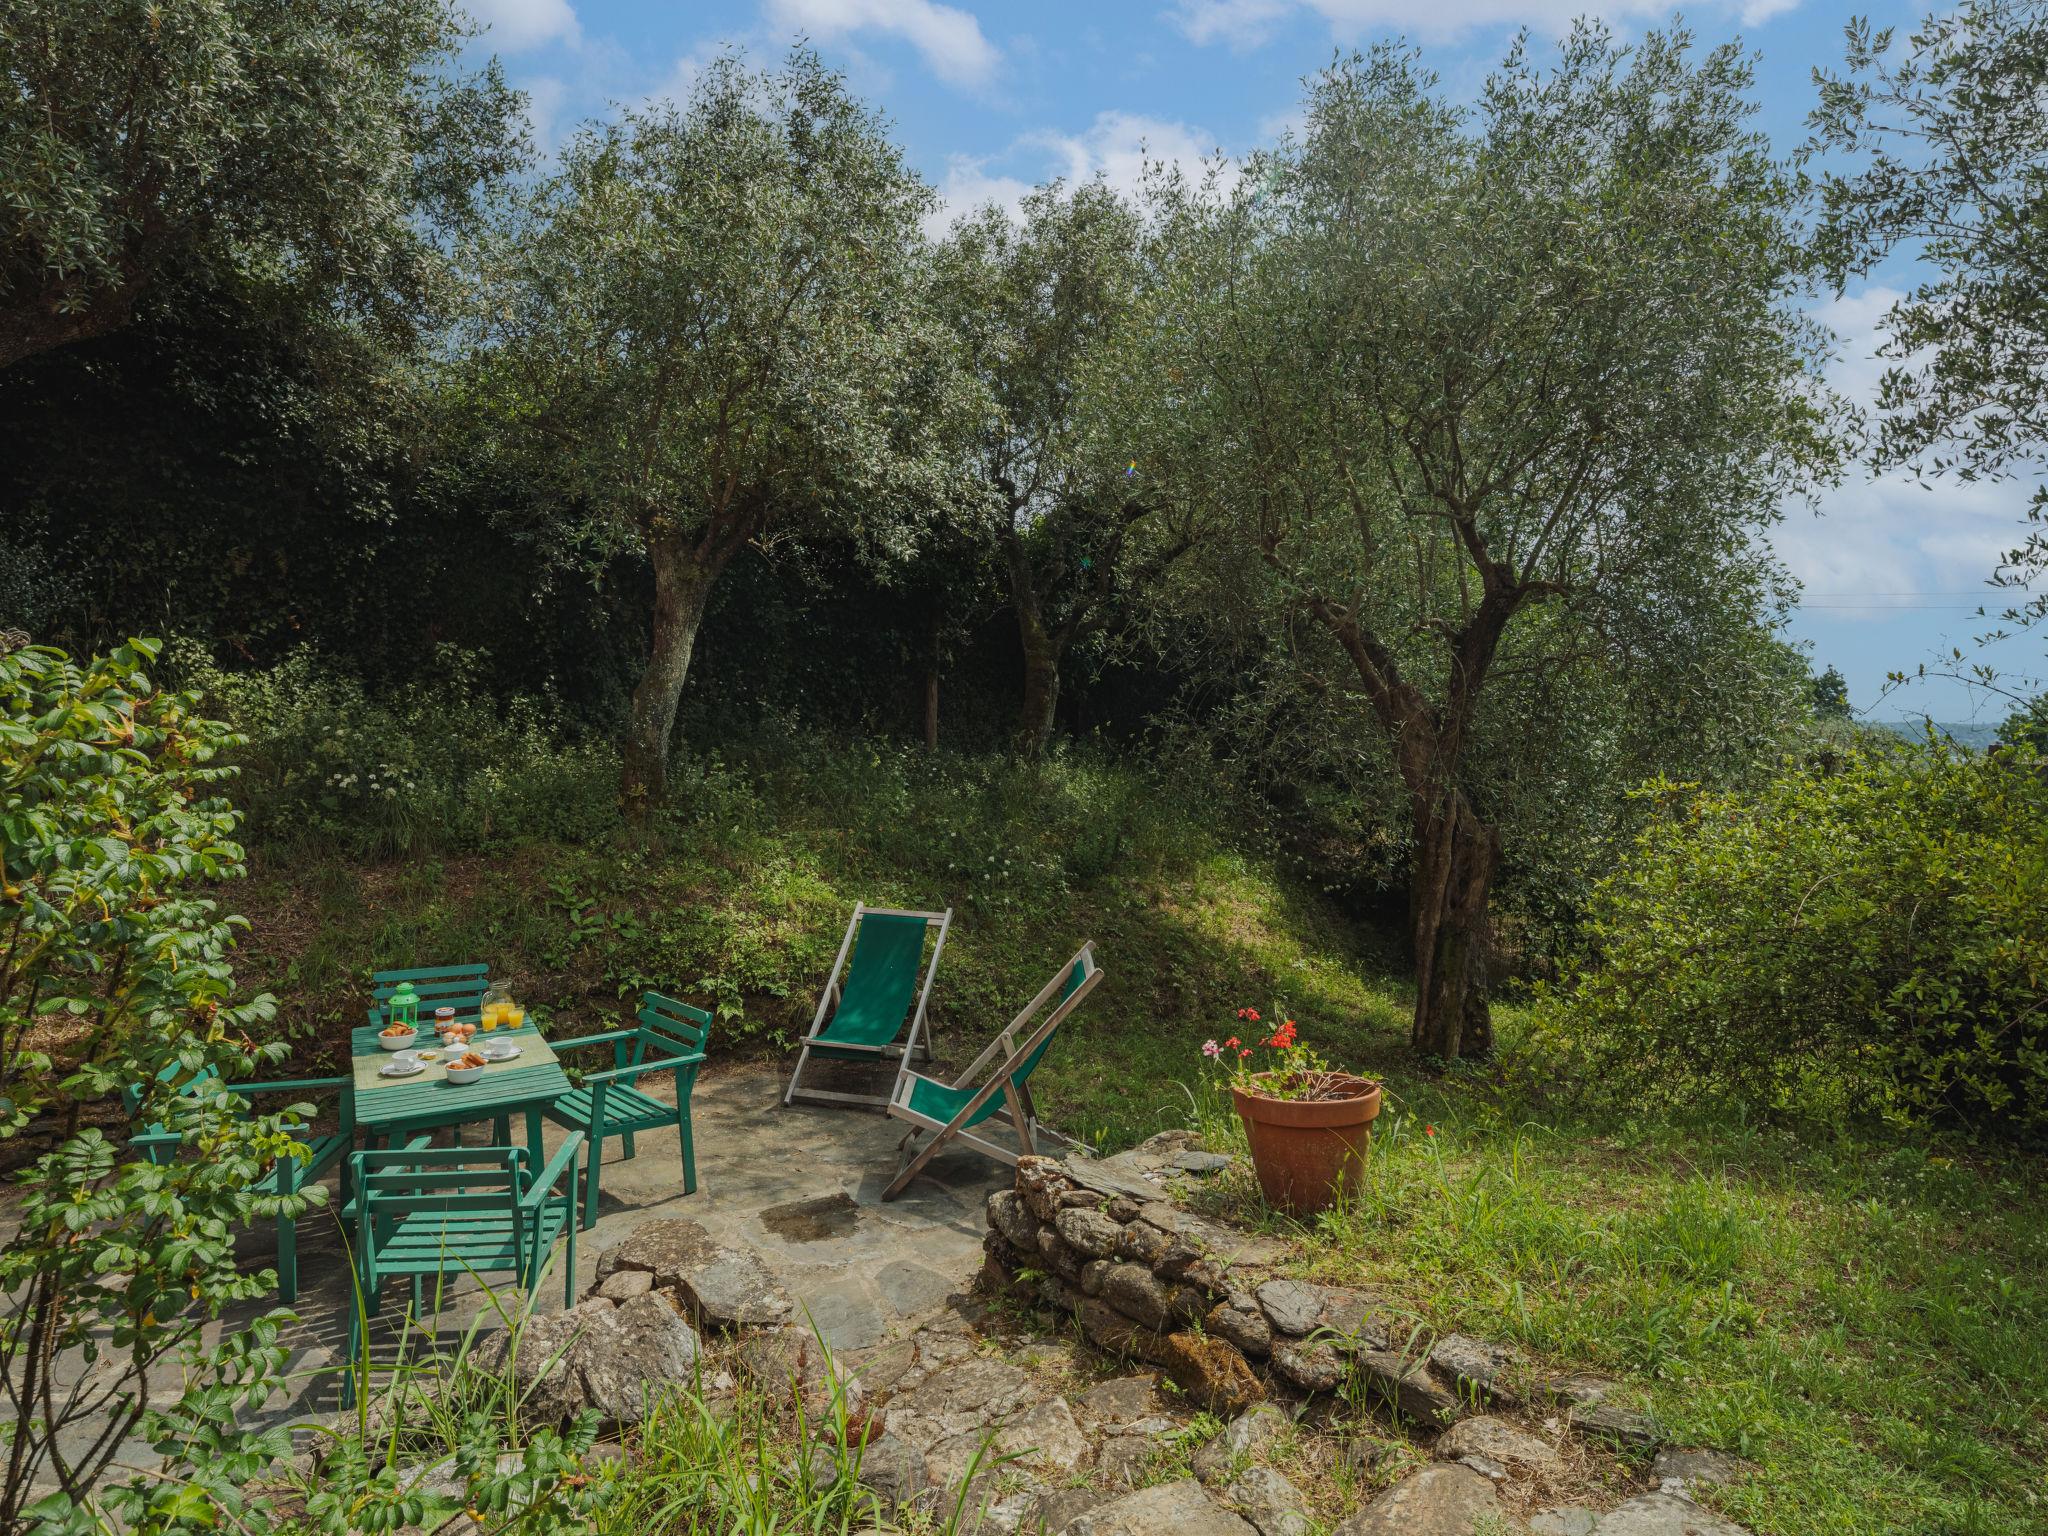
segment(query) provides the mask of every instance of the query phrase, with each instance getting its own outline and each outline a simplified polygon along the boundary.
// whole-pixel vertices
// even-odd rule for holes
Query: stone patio
[[[616,1141],[605,1143],[599,1222],[578,1235],[577,1294],[594,1283],[598,1256],[651,1219],[681,1216],[703,1226],[719,1244],[754,1253],[770,1268],[830,1348],[870,1348],[969,1283],[981,1261],[987,1195],[1010,1183],[1010,1171],[970,1151],[944,1154],[897,1200],[884,1204],[880,1194],[898,1169],[904,1125],[873,1111],[781,1104],[782,1076],[751,1063],[708,1073],[696,1083],[692,1106],[699,1189],[684,1197],[678,1141],[671,1131],[642,1134],[629,1161]],[[303,1366],[331,1361],[348,1306],[347,1258],[335,1221],[318,1213],[301,1227],[299,1312],[310,1330]],[[436,1331],[465,1327],[476,1310],[477,1283],[460,1276],[446,1286]],[[562,1303],[561,1248],[558,1244],[555,1269],[536,1297],[535,1312],[558,1311]],[[271,1233],[258,1231],[241,1244],[252,1264],[268,1262]],[[395,1284],[385,1291],[383,1319],[401,1314],[406,1293]],[[657,1077],[645,1088],[673,1101],[669,1081]],[[551,1124],[546,1136],[551,1151],[562,1132]]]
[[[967,1286],[981,1262],[987,1194],[1010,1183],[1010,1171],[970,1151],[943,1154],[897,1200],[884,1204],[880,1195],[900,1165],[898,1146],[906,1127],[874,1111],[781,1104],[782,1076],[766,1064],[743,1064],[705,1072],[693,1090],[693,1118],[699,1190],[683,1196],[679,1143],[672,1131],[641,1135],[629,1161],[616,1141],[606,1143],[599,1222],[578,1235],[576,1294],[592,1287],[600,1254],[652,1219],[681,1216],[702,1225],[718,1243],[760,1256],[830,1348],[865,1350],[901,1332],[910,1319]],[[264,1422],[292,1422],[336,1409],[339,1399],[337,1367],[346,1348],[351,1292],[348,1255],[335,1215],[336,1185],[329,1177],[330,1208],[302,1218],[299,1235],[299,1324],[291,1334],[296,1392],[271,1400]],[[452,1343],[479,1313],[480,1286],[466,1275],[450,1275],[429,1325],[442,1340]],[[373,1359],[389,1358],[409,1298],[405,1286],[390,1284],[372,1331]],[[238,1253],[246,1269],[274,1263],[276,1228],[266,1222],[239,1236]],[[563,1307],[562,1246],[557,1244],[554,1268],[535,1297],[535,1313],[551,1313]],[[269,1303],[233,1309],[204,1332],[209,1344],[269,1308]],[[152,1397],[174,1399],[180,1387],[177,1369],[167,1366],[152,1381]],[[644,1090],[673,1102],[672,1082],[658,1076]],[[154,1461],[146,1446],[132,1442],[121,1459]],[[545,1136],[551,1151],[564,1133],[550,1123]]]

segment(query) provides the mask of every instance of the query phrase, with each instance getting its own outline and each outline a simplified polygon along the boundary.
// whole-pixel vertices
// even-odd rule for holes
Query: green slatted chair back
[[[643,1059],[646,1046],[650,1041],[685,1054],[702,1049],[712,1022],[710,1013],[664,995],[650,991],[643,994],[642,1005],[637,1015],[640,1026],[632,1060],[636,1066]]]
[[[379,1272],[396,1273],[417,1265],[397,1265],[389,1248],[391,1231],[410,1218],[424,1218],[410,1225],[437,1231],[451,1266],[501,1251],[509,1236],[511,1268],[523,1272],[529,1255],[520,1205],[533,1177],[525,1148],[414,1148],[356,1153],[352,1159],[359,1246],[367,1254],[372,1280]],[[433,1247],[413,1242],[416,1255],[433,1256]],[[478,1234],[476,1242],[465,1240],[465,1230]]]
[[[372,972],[372,1005],[369,1011],[370,1024],[380,1029],[386,1023],[385,1004],[401,982],[411,982],[419,998],[421,1024],[427,1025],[437,1008],[453,1007],[457,1022],[473,1022],[479,1017],[483,995],[489,984],[488,965],[479,963],[452,966]]]
[[[178,1091],[181,1096],[194,1097],[218,1087],[221,1081],[216,1070],[207,1068],[182,1085]],[[132,1117],[142,1109],[146,1095],[143,1084],[128,1084],[122,1088],[121,1095],[125,1112]],[[156,1080],[161,1083],[172,1083],[184,1070],[181,1064],[173,1062],[158,1073]]]
[[[824,1041],[876,1046],[890,1044],[902,1031],[918,987],[928,922],[926,918],[863,913],[836,1012],[817,1037]]]

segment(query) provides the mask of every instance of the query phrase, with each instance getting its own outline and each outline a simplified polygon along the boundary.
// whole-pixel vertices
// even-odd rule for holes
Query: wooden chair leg
[[[345,1409],[353,1407],[355,1402],[357,1374],[359,1368],[363,1335],[363,1319],[360,1311],[352,1302],[349,1313],[348,1339],[341,1393],[341,1407]]]
[[[573,1306],[575,1300],[577,1224],[573,1217],[573,1208],[566,1223],[567,1245],[564,1281],[564,1307]],[[573,1182],[569,1198],[573,1203]]]
[[[280,1217],[278,1221],[278,1249],[276,1269],[278,1280],[278,1295],[281,1305],[291,1305],[297,1300],[298,1284],[296,1253],[296,1218]]]
[[[694,1193],[697,1186],[691,1118],[687,1104],[681,1107],[678,1116],[678,1121],[683,1169],[683,1192],[686,1196]]]
[[[594,1226],[598,1218],[598,1205],[600,1189],[600,1172],[602,1143],[593,1125],[585,1147],[585,1170],[582,1227],[587,1228]]]
[[[933,1136],[932,1140],[919,1150],[904,1167],[893,1182],[883,1191],[883,1201],[893,1200],[925,1167],[950,1137],[953,1128],[949,1126]]]

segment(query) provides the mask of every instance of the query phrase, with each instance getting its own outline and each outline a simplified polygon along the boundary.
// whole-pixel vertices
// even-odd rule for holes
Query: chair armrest
[[[353,1085],[353,1077],[334,1076],[300,1080],[247,1083],[228,1082],[223,1085],[227,1091],[243,1095],[315,1089],[347,1088]]]
[[[546,1200],[565,1170],[573,1170],[577,1155],[582,1150],[585,1140],[584,1133],[573,1131],[566,1136],[562,1145],[539,1174],[520,1203],[522,1211],[536,1209]]]
[[[643,1074],[702,1063],[706,1058],[702,1051],[665,1056],[606,1071],[586,1074],[582,1081],[585,1086],[616,1081],[632,1082]]]
[[[633,1038],[639,1032],[634,1029],[621,1029],[565,1040],[552,1040],[548,1042],[557,1055],[566,1050]]]

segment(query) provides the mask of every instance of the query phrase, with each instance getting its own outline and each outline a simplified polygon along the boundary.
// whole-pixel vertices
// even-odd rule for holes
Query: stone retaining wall
[[[1274,1392],[1314,1395],[1358,1390],[1412,1423],[1441,1429],[1490,1405],[1511,1407],[1533,1395],[1571,1406],[1578,1396],[1570,1380],[1531,1381],[1510,1349],[1459,1333],[1437,1336],[1366,1289],[1305,1283],[1282,1275],[1286,1246],[1206,1222],[1131,1180],[1094,1175],[1087,1165],[1029,1156],[1020,1162],[1014,1187],[988,1198],[985,1275],[991,1286],[1072,1315],[1090,1342],[1105,1350],[1154,1365],[1212,1411],[1231,1416]],[[1585,1424],[1627,1441],[1638,1428],[1617,1412],[1614,1424]],[[1600,1413],[1597,1397],[1578,1406],[1592,1418]]]

